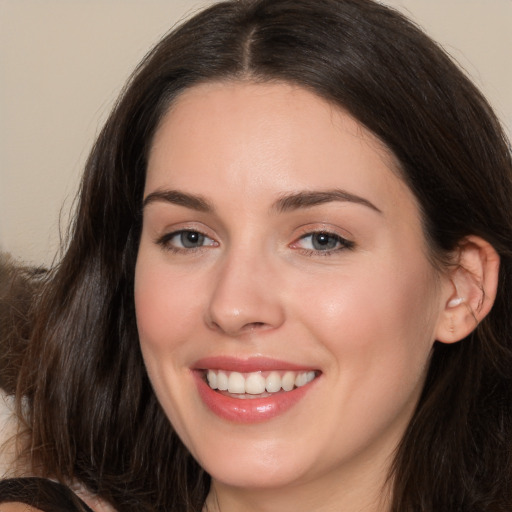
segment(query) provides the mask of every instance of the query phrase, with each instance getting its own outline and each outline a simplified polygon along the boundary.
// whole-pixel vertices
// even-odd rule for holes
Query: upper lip
[[[248,373],[260,371],[275,371],[279,370],[300,371],[305,371],[316,370],[311,366],[303,365],[266,357],[252,357],[244,359],[227,356],[214,356],[200,359],[194,363],[192,369],[196,370],[215,369],[244,373]]]

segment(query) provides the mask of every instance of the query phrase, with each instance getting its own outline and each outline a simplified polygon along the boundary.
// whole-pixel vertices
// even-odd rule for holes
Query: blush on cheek
[[[168,334],[170,328],[168,318],[169,316],[167,308],[163,307],[161,301],[154,301],[154,293],[149,292],[143,293],[140,292],[135,295],[135,304],[137,325],[141,342],[142,344],[147,340],[167,340],[166,331]]]
[[[201,306],[198,302],[198,295],[193,288],[188,288],[176,282],[166,274],[166,268],[154,264],[150,266],[146,261],[136,273],[134,296],[137,326],[141,345],[144,350],[145,345],[161,355],[173,350],[181,344],[186,342],[200,323],[201,317]]]
[[[151,274],[151,272],[138,268],[136,272],[134,292],[134,297],[137,325],[141,341],[148,339],[149,335],[153,338],[155,333],[164,330],[163,322],[166,316],[162,306],[162,302],[159,298],[161,288]]]

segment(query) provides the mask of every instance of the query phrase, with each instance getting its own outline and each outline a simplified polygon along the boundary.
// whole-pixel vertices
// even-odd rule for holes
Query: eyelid
[[[345,235],[341,234],[331,227],[321,226],[314,228],[305,225],[302,235],[301,233],[290,246],[292,248],[300,251],[307,255],[320,255],[324,256],[346,250],[350,250],[355,247],[355,243]],[[338,240],[340,246],[335,248],[322,250],[320,249],[310,249],[298,246],[302,240],[319,234],[325,234]]]
[[[352,240],[353,237],[345,231],[333,226],[319,225],[314,226],[308,224],[299,227],[293,242],[288,247],[297,250],[306,255],[326,255],[354,248],[355,244]],[[155,237],[154,243],[160,246],[164,249],[175,253],[190,254],[194,252],[206,250],[220,245],[215,236],[211,234],[210,230],[194,224],[185,224],[168,227],[163,234]],[[336,247],[330,248],[307,248],[301,246],[301,241],[319,234],[324,234],[335,239],[337,242]],[[194,247],[181,246],[170,242],[176,237],[186,232],[197,233],[206,239],[206,243]],[[344,232],[342,235],[340,231]]]
[[[206,231],[195,226],[184,226],[176,229],[172,229],[165,232],[163,235],[156,237],[155,243],[164,249],[176,253],[190,253],[207,249],[210,247],[218,247],[219,243],[213,237],[206,233]],[[172,239],[179,235],[187,232],[192,233],[197,233],[214,243],[209,243],[196,247],[181,247],[173,245],[170,243]]]

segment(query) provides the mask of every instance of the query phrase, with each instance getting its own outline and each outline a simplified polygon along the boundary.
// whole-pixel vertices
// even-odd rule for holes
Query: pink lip
[[[228,371],[234,371],[242,373],[247,373],[259,371],[276,371],[280,370],[291,371],[305,371],[314,370],[315,368],[291,363],[274,359],[262,357],[254,357],[246,359],[240,359],[224,356],[217,356],[200,359],[193,365],[193,369],[220,369]]]
[[[243,360],[226,357],[206,358],[196,362],[192,371],[197,387],[199,395],[203,402],[214,414],[223,419],[237,423],[256,423],[266,421],[286,412],[301,400],[315,384],[318,378],[303,386],[287,392],[282,391],[263,398],[239,399],[212,390],[204,380],[204,369],[220,369],[245,373],[261,370],[262,371],[282,370],[297,371],[306,371],[312,368],[266,358],[252,358]]]

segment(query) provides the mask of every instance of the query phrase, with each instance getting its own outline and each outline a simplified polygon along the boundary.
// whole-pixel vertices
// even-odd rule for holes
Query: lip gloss
[[[225,420],[238,423],[256,423],[269,420],[287,411],[303,398],[313,386],[317,378],[307,384],[289,391],[280,391],[261,398],[236,398],[211,389],[204,379],[204,368],[246,372],[268,370],[282,370],[305,371],[309,368],[267,359],[253,359],[242,362],[224,358],[213,358],[215,359],[202,360],[195,364],[196,368],[192,371],[200,397],[205,405],[216,415]]]

